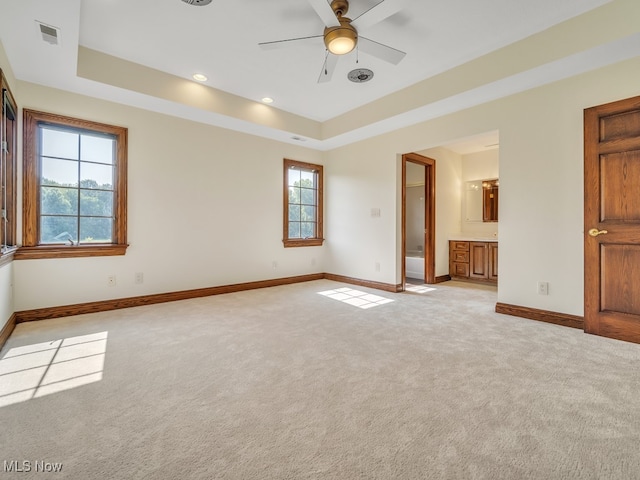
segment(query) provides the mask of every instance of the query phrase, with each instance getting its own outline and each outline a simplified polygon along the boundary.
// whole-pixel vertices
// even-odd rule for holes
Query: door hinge
[[[8,148],[8,142],[6,141],[2,141],[1,148],[3,152],[8,153],[9,153]]]

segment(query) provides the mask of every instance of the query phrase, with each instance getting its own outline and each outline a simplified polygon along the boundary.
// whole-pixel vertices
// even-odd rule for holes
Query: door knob
[[[597,228],[593,228],[588,231],[588,234],[593,237],[597,237],[599,235],[606,234],[609,232],[606,230],[598,230]]]

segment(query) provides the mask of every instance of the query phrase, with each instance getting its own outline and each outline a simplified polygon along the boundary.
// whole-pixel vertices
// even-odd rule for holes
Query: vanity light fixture
[[[208,80],[208,77],[205,75],[200,73],[196,73],[191,77],[195,80],[199,82],[204,82]]]

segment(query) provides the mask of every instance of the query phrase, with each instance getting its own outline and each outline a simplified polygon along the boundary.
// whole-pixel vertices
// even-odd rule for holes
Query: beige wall
[[[584,108],[640,94],[640,57],[410,127],[328,152],[327,158],[331,196],[327,213],[327,230],[334,235],[328,260],[329,269],[354,276],[391,283],[400,283],[400,250],[399,187],[401,179],[398,164],[399,155],[449,143],[457,139],[495,130],[500,131],[500,236],[498,301],[506,303],[578,315],[583,314],[583,186],[582,117]],[[365,214],[374,203],[391,213],[374,220]],[[549,281],[549,296],[537,296],[536,281]],[[437,233],[438,245],[449,232],[441,229]],[[380,261],[381,272],[372,272],[374,261]],[[348,199],[352,199],[348,209],[341,209]],[[333,182],[334,174],[341,181]]]
[[[640,94],[640,58],[627,61],[324,153],[21,82],[13,89],[22,107],[34,108],[129,127],[129,250],[124,257],[17,261],[0,271],[1,315],[19,310],[211,286],[324,271],[386,283],[401,283],[400,232],[401,153],[426,151],[461,138],[499,129],[500,135],[500,274],[498,300],[507,303],[579,315],[583,312],[582,216],[582,111],[587,107]],[[325,208],[326,246],[285,250],[281,244],[282,157],[325,164],[326,203]],[[460,228],[460,185],[462,174],[460,159],[437,163],[437,275],[445,274],[447,237]],[[549,281],[550,296],[536,295],[536,281]],[[134,272],[144,272],[144,285],[134,285]],[[106,275],[117,275],[117,287],[107,287]],[[380,208],[381,217],[371,217],[371,208]],[[4,69],[7,57],[0,56]]]
[[[321,164],[323,156],[320,152],[206,125],[26,83],[20,83],[22,106],[128,127],[129,131],[128,174],[128,238],[130,246],[125,256],[115,257],[15,261],[15,310],[21,310],[245,282],[324,271],[324,247],[284,248],[282,242],[282,179],[283,157]],[[144,273],[144,284],[133,284],[136,271]],[[107,285],[108,275],[115,275],[117,280],[115,288]]]

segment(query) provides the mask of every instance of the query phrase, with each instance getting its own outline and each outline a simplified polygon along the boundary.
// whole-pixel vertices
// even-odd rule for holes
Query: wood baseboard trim
[[[16,323],[20,323],[34,321],[107,311],[196,298],[263,288],[298,283],[315,280],[324,279],[323,273],[313,274],[228,285],[181,291],[93,302],[78,304],[21,311],[15,313]]]
[[[437,276],[435,279],[435,284],[446,282],[451,280],[451,276],[449,275],[445,275],[441,276]]]
[[[574,328],[583,329],[584,325],[584,317],[567,314],[514,305],[506,304],[498,302],[495,307],[495,312],[500,313],[555,324]]]
[[[397,285],[359,279],[335,274],[325,273],[324,276],[325,279],[335,281],[347,283],[355,285],[367,287],[390,292],[396,293],[402,291],[402,285],[400,284]]]
[[[49,307],[15,312],[11,319],[11,327],[7,324],[0,335],[0,339],[6,340],[17,323],[21,323],[115,310],[196,298],[243,291],[291,284],[323,279],[327,279],[392,292],[402,292],[402,285],[396,285],[364,280],[332,274],[322,273],[304,275],[243,283],[197,289],[124,298],[53,307]]]
[[[0,349],[2,349],[8,338],[9,338],[15,327],[17,322],[16,318],[16,314],[14,312],[0,332]]]

